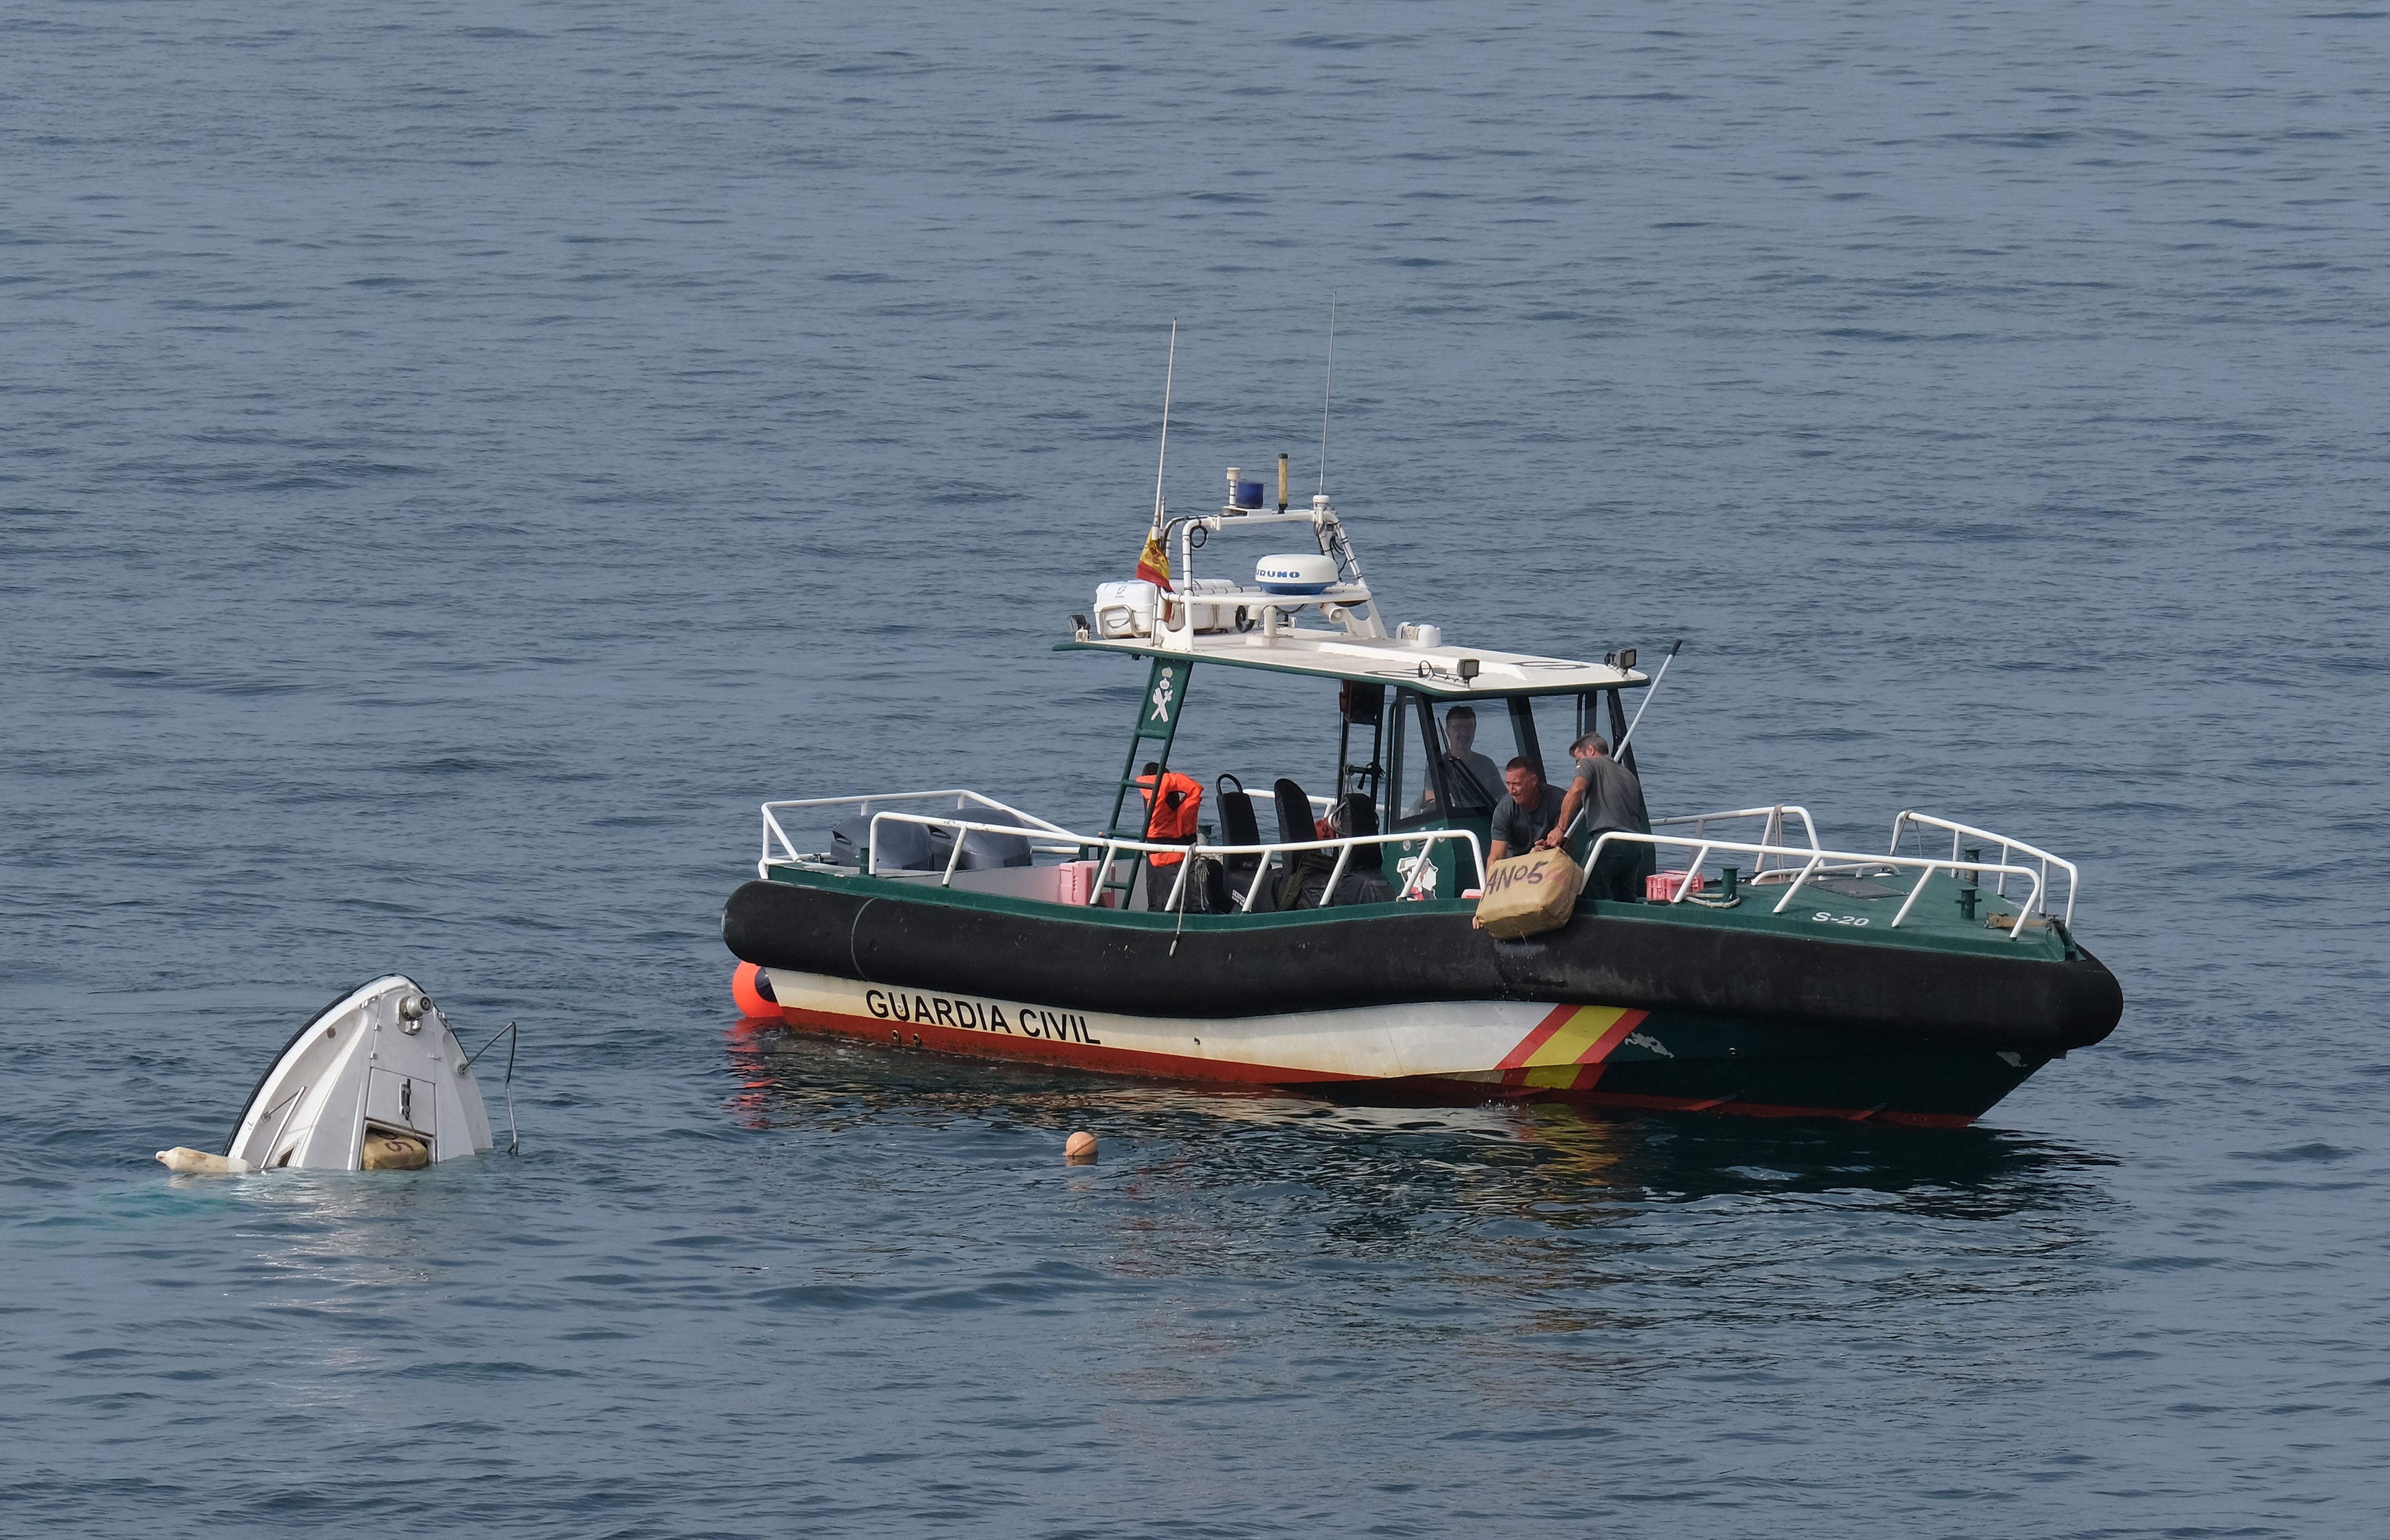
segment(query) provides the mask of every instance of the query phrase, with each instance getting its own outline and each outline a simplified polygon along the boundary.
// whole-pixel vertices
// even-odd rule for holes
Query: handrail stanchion
[[[1353,841],[1347,841],[1341,848],[1317,907],[1324,908],[1330,905],[1335,891],[1347,866],[1354,847]]]
[[[1688,876],[1685,881],[1677,883],[1668,902],[1672,905],[1681,904],[1687,892],[1697,885],[1699,870],[1709,855],[1710,845],[1705,841],[1700,845],[1691,860],[1688,864]]]
[[[2021,936],[2026,922],[2033,913],[2042,895],[2042,885],[2037,878],[2035,881],[2035,891],[2024,905],[2020,905],[2015,923],[2010,930],[2010,939],[2014,940]]]
[[[1798,876],[1787,886],[1786,892],[1770,914],[1781,914],[1788,906],[1800,889],[1815,872],[1824,857],[1820,854],[1813,857],[1805,864]]]
[[[1919,873],[1910,892],[1891,923],[1890,929],[1896,929],[1908,915],[1926,886],[1936,866],[1929,864]]]

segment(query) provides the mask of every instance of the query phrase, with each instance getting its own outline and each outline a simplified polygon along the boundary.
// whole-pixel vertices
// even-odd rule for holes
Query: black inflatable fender
[[[2086,952],[2061,962],[1744,931],[1582,913],[1557,931],[1503,943],[1472,929],[1468,914],[1410,911],[1266,927],[1186,930],[1174,939],[1168,930],[873,893],[754,880],[736,890],[724,910],[724,939],[735,956],[765,966],[877,983],[1127,1015],[1235,1017],[1443,1000],[1502,1000],[1614,1006],[1850,1030],[1911,1040],[2051,1055],[2104,1039],[2121,1017],[2122,992],[2112,973]]]

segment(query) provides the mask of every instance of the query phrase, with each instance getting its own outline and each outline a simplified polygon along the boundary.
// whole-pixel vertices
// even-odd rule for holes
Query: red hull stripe
[[[1572,1019],[1578,1007],[1571,1005],[1562,1005],[1556,1007],[1496,1065],[1497,1070],[1508,1071],[1523,1067],[1533,1054],[1541,1047]]]
[[[1647,1011],[1608,1007],[1565,1006],[1557,1008],[1523,1038],[1497,1065],[1503,1084],[1540,1091],[1589,1090],[1601,1077],[1606,1058],[1650,1016]]]
[[[1733,1100],[1719,1101],[1632,1094],[1595,1092],[1589,1095],[1571,1097],[1592,1105],[1647,1110],[1713,1111],[1725,1114],[1768,1118],[1823,1118],[1848,1121],[1868,1121],[1932,1128],[1965,1128],[1976,1121],[1972,1115],[1953,1113],[1905,1112],[1781,1105]]]
[[[1062,1067],[1169,1078],[1275,1085],[1371,1080],[1376,1077],[1245,1064],[1044,1039],[1013,1040],[928,1023],[900,1023],[782,1005],[781,1015],[791,1025],[867,1040],[920,1047],[976,1058],[1028,1059]],[[1767,1118],[1828,1118],[1937,1128],[1966,1128],[1975,1121],[1973,1115],[1828,1108],[1606,1092],[1592,1089],[1604,1069],[1601,1060],[1648,1016],[1644,1011],[1626,1011],[1583,1052],[1568,1082],[1553,1084],[1529,1084],[1524,1071],[1505,1075],[1501,1084],[1426,1076],[1382,1083],[1390,1084],[1447,1086],[1457,1101],[1558,1099],[1592,1106],[1659,1110],[1694,1110]],[[1504,1060],[1506,1068],[1517,1068],[1584,1007],[1562,1006],[1536,1028]]]
[[[1617,1021],[1580,1056],[1579,1063],[1598,1065],[1605,1061],[1609,1054],[1648,1018],[1649,1012],[1638,1009],[1629,1009],[1623,1014]]]

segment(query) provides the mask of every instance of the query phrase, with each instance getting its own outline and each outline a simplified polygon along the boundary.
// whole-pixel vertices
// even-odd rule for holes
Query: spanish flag
[[[1162,531],[1158,525],[1150,530],[1136,568],[1135,578],[1150,582],[1167,589],[1171,582],[1168,558],[1163,546]]]

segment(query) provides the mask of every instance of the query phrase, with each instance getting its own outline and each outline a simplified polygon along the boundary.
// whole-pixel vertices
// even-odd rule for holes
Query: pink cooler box
[[[1088,904],[1094,880],[1097,863],[1092,861],[1074,861],[1062,864],[1054,869],[1058,875],[1055,902],[1084,906]]]
[[[1646,879],[1646,902],[1663,903],[1673,902],[1680,890],[1690,886],[1691,892],[1700,892],[1701,882],[1695,874],[1689,871],[1668,871],[1652,874]]]

